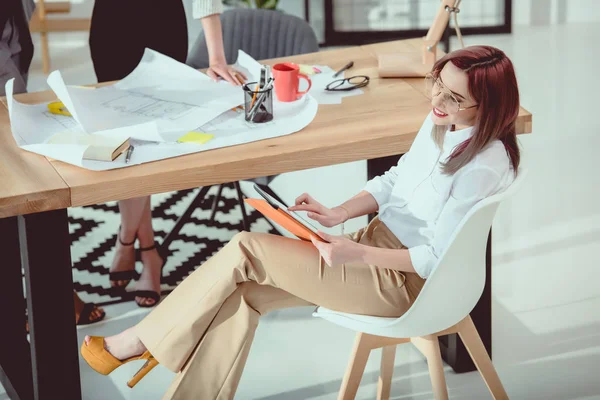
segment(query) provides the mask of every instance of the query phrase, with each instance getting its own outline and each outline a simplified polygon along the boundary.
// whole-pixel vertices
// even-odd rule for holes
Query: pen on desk
[[[257,100],[258,92],[262,90],[265,84],[266,80],[266,66],[262,64],[261,69],[261,73],[259,82],[256,87],[255,92],[252,99],[251,105],[251,109],[253,108],[256,101]]]
[[[267,69],[266,65],[262,65],[261,68],[261,72],[259,84],[259,90],[262,90],[264,87],[267,81]]]
[[[336,77],[343,72],[348,69],[352,67],[354,63],[355,62],[351,61],[342,68],[336,72],[333,76],[334,78]]]
[[[131,158],[131,155],[134,149],[134,146],[132,145],[130,145],[126,153],[125,163],[128,164]]]

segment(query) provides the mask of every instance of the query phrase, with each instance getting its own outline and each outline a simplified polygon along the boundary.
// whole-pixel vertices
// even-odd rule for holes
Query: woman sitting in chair
[[[143,359],[148,361],[130,382],[131,387],[159,362],[178,374],[164,398],[187,399],[195,398],[210,399],[233,398],[246,361],[260,316],[273,310],[290,307],[316,305],[343,312],[386,317],[399,317],[410,308],[449,242],[451,235],[461,220],[476,203],[507,188],[514,181],[520,158],[515,129],[519,106],[518,88],[512,63],[502,51],[488,46],[473,46],[450,53],[436,63],[426,81],[430,89],[432,110],[424,122],[409,152],[387,173],[368,182],[364,190],[338,207],[328,209],[306,194],[299,197],[293,210],[308,211],[308,216],[326,227],[333,227],[349,219],[379,211],[379,217],[357,233],[343,237],[320,234],[328,243],[313,238],[312,243],[269,234],[241,233],[179,285],[158,307],[136,326],[112,337],[86,337],[81,349],[84,358],[98,373],[107,374],[126,362]]]

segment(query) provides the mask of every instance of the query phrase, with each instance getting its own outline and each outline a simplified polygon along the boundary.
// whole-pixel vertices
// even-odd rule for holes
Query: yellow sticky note
[[[214,135],[201,132],[199,132],[191,131],[186,134],[178,139],[177,141],[181,143],[188,143],[203,144],[214,138]]]
[[[299,64],[299,69],[300,73],[307,75],[314,75],[316,72],[312,65]]]

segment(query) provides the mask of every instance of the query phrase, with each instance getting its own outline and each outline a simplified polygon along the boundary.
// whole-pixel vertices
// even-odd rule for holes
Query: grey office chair
[[[236,60],[239,48],[257,60],[261,60],[315,52],[319,50],[318,42],[314,32],[308,23],[299,18],[284,14],[278,11],[239,8],[226,11],[220,16],[222,24],[225,53],[228,64],[233,64]],[[161,243],[161,250],[167,255],[170,244],[177,236],[182,228],[189,220],[194,210],[200,206],[208,193],[210,187],[202,187],[183,214],[179,217],[175,225]],[[209,67],[207,47],[203,32],[201,33],[188,57],[187,64],[198,69]],[[249,230],[249,224],[243,201],[243,196],[238,182],[234,182],[243,218],[243,230]],[[267,185],[277,176],[270,176],[253,179],[262,189],[285,204]],[[219,185],[217,193],[213,201],[210,222],[214,220],[224,185]]]
[[[307,22],[297,17],[285,14],[278,11],[240,8],[226,11],[221,16],[225,54],[228,64],[233,64],[236,60],[239,48],[257,60],[261,60],[315,52],[319,50],[318,43],[314,31]],[[209,64],[207,47],[203,32],[201,33],[188,57],[187,64],[195,68],[207,68]]]
[[[320,49],[315,33],[308,23],[300,18],[277,11],[254,9],[237,8],[226,11],[221,16],[225,54],[228,64],[233,64],[237,58],[239,48],[257,60],[276,58],[316,52]],[[201,33],[188,57],[187,64],[198,69],[209,67],[208,51],[205,38],[203,33]],[[282,202],[278,195],[267,186],[277,175],[252,179],[257,184],[264,190]],[[234,182],[242,212],[245,231],[249,229],[239,182]],[[213,201],[210,221],[214,220],[223,187],[221,184]]]

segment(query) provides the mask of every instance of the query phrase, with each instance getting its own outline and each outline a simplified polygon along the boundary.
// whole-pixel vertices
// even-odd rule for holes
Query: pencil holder
[[[245,120],[249,122],[258,123],[268,122],[273,120],[273,85],[268,86],[260,90],[257,82],[252,82],[243,85],[244,97]]]

